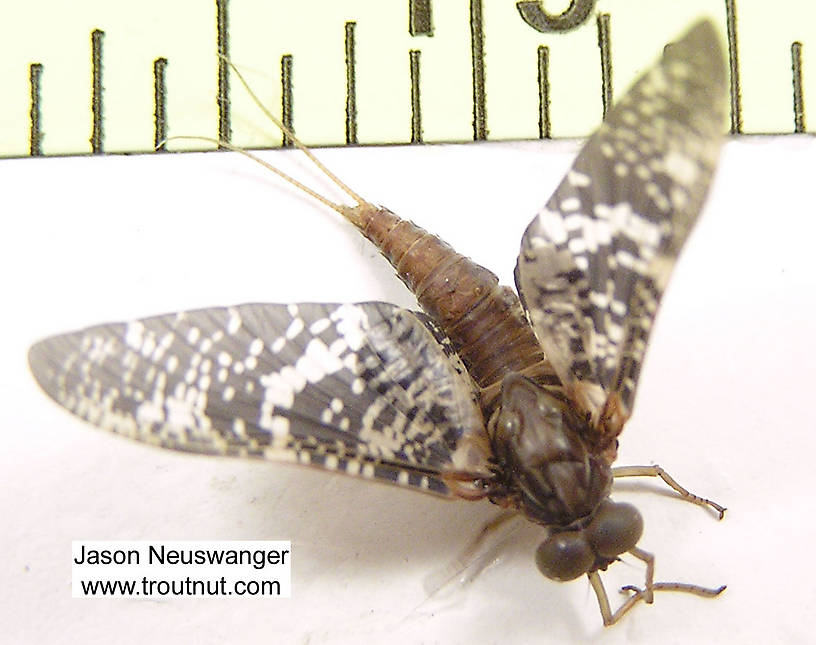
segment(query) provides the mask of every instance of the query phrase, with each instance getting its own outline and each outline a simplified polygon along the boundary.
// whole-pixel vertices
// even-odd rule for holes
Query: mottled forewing
[[[720,41],[710,22],[699,23],[678,42],[667,47],[661,60],[641,77],[612,110],[598,131],[588,140],[564,180],[524,234],[515,279],[529,319],[545,351],[576,404],[596,421],[613,416],[617,419],[614,434],[631,411],[641,365],[654,317],[673,265],[699,213],[716,165],[724,122],[725,72]]]
[[[99,326],[43,340],[32,347],[28,358],[36,380],[51,397],[73,413],[102,428],[162,447],[201,453],[291,461],[421,489],[440,494],[451,494],[442,478],[451,473],[487,476],[488,443],[471,381],[443,335],[426,316],[381,302],[353,304],[250,304],[226,308],[211,308]]]

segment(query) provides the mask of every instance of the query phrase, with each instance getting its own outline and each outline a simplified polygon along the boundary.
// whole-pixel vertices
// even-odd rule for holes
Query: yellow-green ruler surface
[[[598,125],[605,108],[660,51],[662,46],[703,15],[716,22],[728,47],[731,78],[731,132],[747,133],[807,132],[807,98],[816,91],[816,2],[809,0],[556,0],[521,2],[514,0],[184,0],[143,0],[137,4],[100,0],[31,0],[24,3],[7,1],[2,24],[0,156],[52,155],[149,151],[168,135],[216,136],[244,147],[281,146],[281,136],[251,101],[218,52],[237,64],[261,99],[311,145],[448,142],[584,136]],[[203,142],[171,141],[167,147],[174,150],[213,147]],[[567,22],[569,30],[545,28]]]

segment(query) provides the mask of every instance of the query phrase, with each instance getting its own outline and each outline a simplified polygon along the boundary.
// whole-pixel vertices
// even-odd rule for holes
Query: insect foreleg
[[[654,582],[654,572],[655,560],[654,555],[636,547],[628,551],[631,555],[643,561],[646,565],[644,588],[642,589],[632,585],[628,585],[621,588],[622,593],[632,592],[624,603],[613,613],[612,612],[606,592],[597,570],[587,573],[589,581],[597,598],[605,627],[614,625],[633,607],[641,601],[651,604],[654,599],[654,591],[669,591],[689,593],[704,597],[713,597],[718,595],[727,588],[723,585],[715,589],[686,583],[672,582]]]
[[[641,476],[658,477],[681,496],[684,500],[697,505],[714,509],[719,515],[718,519],[722,519],[726,510],[726,508],[711,500],[696,495],[690,492],[679,484],[661,467],[657,465],[651,466],[634,466],[618,467],[612,468],[612,474],[614,478]]]

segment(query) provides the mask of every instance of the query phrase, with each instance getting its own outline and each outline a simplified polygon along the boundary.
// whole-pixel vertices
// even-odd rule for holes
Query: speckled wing
[[[641,365],[655,314],[677,257],[699,213],[712,178],[721,143],[725,109],[726,79],[720,39],[710,22],[697,23],[680,41],[667,47],[660,61],[643,75],[611,111],[597,132],[587,141],[564,180],[524,234],[515,277],[521,299],[538,338],[572,399],[611,439],[618,434],[632,407]]]
[[[489,446],[470,378],[438,328],[428,317],[383,302],[352,304],[256,304],[197,310],[122,323],[102,325],[42,340],[31,348],[28,359],[34,376],[49,396],[78,416],[109,431],[163,447],[206,454],[251,457],[299,463],[401,485],[443,495],[453,494],[443,479],[451,474],[460,479],[488,477]]]

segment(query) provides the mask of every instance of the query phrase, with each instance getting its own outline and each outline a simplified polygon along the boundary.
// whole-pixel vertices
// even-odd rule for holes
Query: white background
[[[496,563],[468,586],[453,585],[428,598],[422,582],[450,561],[497,511],[489,503],[451,502],[298,467],[187,456],[138,445],[89,427],[58,408],[39,391],[27,370],[26,348],[39,337],[95,323],[197,307],[256,301],[336,301],[382,299],[411,304],[411,298],[372,248],[351,228],[236,154],[214,154],[0,161],[4,219],[0,257],[4,311],[0,345],[1,439],[0,625],[9,642],[295,642],[558,643],[602,639],[606,642],[803,642],[813,630],[814,464],[816,425],[811,409],[816,381],[816,210],[812,196],[816,144],[810,137],[740,139],[726,145],[716,186],[667,293],[642,378],[635,413],[622,436],[619,464],[663,464],[682,484],[729,507],[724,521],[674,498],[655,483],[626,481],[613,496],[637,503],[647,524],[640,546],[657,554],[657,579],[730,586],[718,600],[659,593],[653,606],[639,606],[617,626],[605,631],[587,581],[557,584],[543,579],[531,561],[540,531],[524,529]],[[321,157],[361,193],[434,231],[510,283],[523,229],[563,174],[577,148],[569,142],[324,150]],[[293,540],[292,600],[202,599],[71,599],[71,540],[289,539]],[[605,577],[614,604],[616,584],[642,584],[642,568],[635,562],[614,565]],[[274,164],[291,165],[291,153],[268,153]]]

